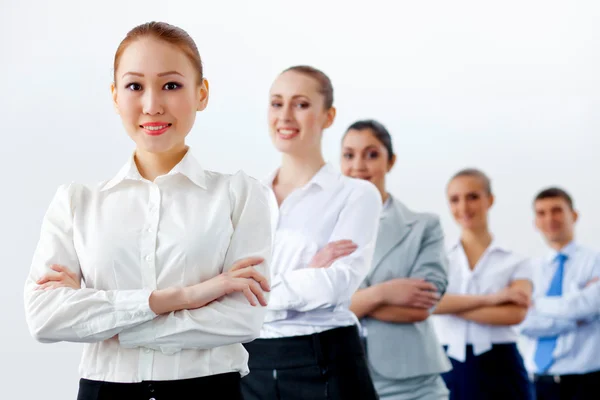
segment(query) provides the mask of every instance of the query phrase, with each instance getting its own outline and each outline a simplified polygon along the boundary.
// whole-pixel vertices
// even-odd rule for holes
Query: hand
[[[329,267],[338,259],[349,255],[355,251],[358,247],[357,245],[350,240],[338,240],[340,241],[331,242],[317,252],[310,262],[309,267],[314,268],[325,268]]]
[[[595,277],[591,279],[585,284],[584,288],[585,287],[586,288],[591,285],[599,281],[600,279],[600,277]]]
[[[265,260],[259,257],[249,257],[235,262],[230,270],[199,284],[184,288],[188,309],[192,309],[202,307],[226,295],[236,292],[242,292],[252,306],[256,306],[257,302],[264,306],[267,305],[263,291],[270,291],[270,287],[267,279],[253,268]]]
[[[389,305],[415,307],[416,308],[428,309],[436,305],[440,298],[436,286],[422,279],[408,278],[399,278],[387,281],[376,286],[379,286],[384,303]]]
[[[527,307],[531,307],[531,300],[529,295],[520,289],[507,287],[503,289],[496,293],[489,295],[490,305],[494,306],[509,303],[521,306]]]
[[[54,264],[49,267],[55,272],[49,272],[35,282],[39,285],[34,290],[41,290],[54,289],[60,287],[68,287],[74,289],[81,289],[81,284],[80,279],[77,274],[73,272],[64,266]]]

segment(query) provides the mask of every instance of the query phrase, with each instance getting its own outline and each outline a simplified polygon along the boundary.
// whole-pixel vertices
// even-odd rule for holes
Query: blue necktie
[[[538,373],[543,373],[553,364],[553,352],[556,346],[558,336],[553,336],[551,337],[540,337],[538,340],[536,352],[534,358],[534,360],[538,369]],[[562,296],[562,285],[565,261],[567,260],[567,256],[565,254],[559,253],[555,259],[558,263],[557,269],[554,275],[549,288],[545,296]]]

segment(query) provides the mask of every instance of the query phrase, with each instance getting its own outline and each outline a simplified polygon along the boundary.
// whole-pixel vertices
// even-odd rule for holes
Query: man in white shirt
[[[578,215],[574,208],[571,196],[562,189],[554,187],[541,191],[534,199],[535,223],[551,249],[548,255],[534,263],[534,287],[533,304],[522,326],[522,333],[525,337],[524,349],[527,367],[533,376],[538,400],[570,400],[591,399],[600,396],[600,324],[599,313],[600,293],[598,279],[600,275],[600,254],[574,242],[574,228]]]

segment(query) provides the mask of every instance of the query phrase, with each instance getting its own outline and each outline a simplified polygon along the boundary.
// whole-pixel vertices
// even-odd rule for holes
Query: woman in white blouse
[[[346,177],[323,160],[321,145],[324,130],[332,125],[335,115],[332,83],[323,72],[308,66],[295,66],[278,75],[270,90],[269,125],[271,137],[275,147],[282,155],[282,165],[266,180],[279,207],[274,207],[275,240],[271,273],[271,289],[267,315],[259,339],[245,345],[250,354],[250,374],[241,380],[245,400],[306,399],[355,399],[368,400],[377,398],[366,363],[357,328],[357,319],[349,309],[351,297],[370,270],[382,204],[381,195],[371,183]]]
[[[182,29],[163,23],[152,22],[135,27],[122,42],[115,56],[113,92],[114,104],[127,132],[136,145],[133,155],[112,179],[94,185],[70,184],[59,188],[44,218],[41,233],[25,288],[26,317],[32,335],[41,342],[85,342],[80,368],[81,378],[78,399],[176,399],[197,398],[198,393],[218,393],[220,398],[241,399],[240,377],[248,373],[247,353],[241,344],[258,336],[266,311],[267,273],[272,241],[268,190],[263,185],[240,172],[232,176],[204,170],[194,158],[185,143],[198,111],[205,109],[208,99],[208,85],[202,74],[202,65],[195,43]]]
[[[451,361],[453,369],[442,375],[450,391],[450,400],[472,400],[493,399],[528,400],[532,399],[531,388],[522,358],[516,346],[518,337],[515,326],[525,319],[532,291],[531,270],[528,261],[503,247],[493,238],[488,226],[488,213],[494,201],[489,178],[481,171],[474,169],[465,169],[452,176],[447,188],[448,201],[453,216],[462,229],[460,241],[449,249],[449,281],[446,293],[437,306],[434,318],[437,334]]]

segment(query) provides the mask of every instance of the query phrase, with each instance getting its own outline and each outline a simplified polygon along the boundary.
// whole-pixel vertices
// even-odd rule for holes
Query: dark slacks
[[[369,374],[364,352],[356,326],[351,326],[329,330],[318,334],[277,339],[259,339],[244,345],[250,354],[249,361],[250,374],[242,378],[242,390],[244,400],[315,400],[326,399],[331,400],[346,399],[374,400],[378,398]]]
[[[187,400],[215,399],[234,400],[242,400],[240,385],[240,376],[238,372],[190,379],[167,381],[145,381],[138,383],[118,383],[97,381],[84,379],[80,379],[79,391],[77,400]]]
[[[548,376],[546,375],[538,376],[534,377],[536,396],[537,400],[587,400],[600,398],[600,371],[590,373],[573,375]]]
[[[533,389],[520,354],[515,343],[494,344],[491,350],[477,356],[473,355],[473,347],[468,345],[466,351],[466,359],[463,363],[450,358],[453,369],[441,375],[450,391],[450,400],[533,400]]]

